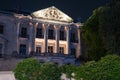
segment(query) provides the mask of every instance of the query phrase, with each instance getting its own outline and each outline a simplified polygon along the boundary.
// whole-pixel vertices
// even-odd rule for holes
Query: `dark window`
[[[71,48],[71,55],[75,55],[76,53],[76,49],[75,48]]]
[[[20,37],[22,37],[26,38],[27,36],[27,28],[23,27],[22,26],[21,31]]]
[[[60,31],[60,40],[65,40],[64,31]]]
[[[3,34],[4,30],[4,26],[2,25],[0,25],[0,34]]]
[[[41,53],[41,47],[36,47],[36,53],[39,54]]]
[[[54,36],[54,30],[50,29],[49,28],[48,35],[48,39],[55,39]]]
[[[37,28],[36,34],[36,38],[43,38],[42,32],[42,28]]]
[[[48,46],[48,53],[53,53],[53,46]]]
[[[21,55],[26,55],[26,45],[22,44],[21,44],[19,50],[20,48],[19,53]]]
[[[1,45],[0,43],[0,59],[2,57],[3,47],[2,43]]]
[[[64,53],[64,47],[60,47],[60,51],[58,52],[63,53]]]
[[[76,38],[75,33],[71,33],[71,42],[76,42]]]

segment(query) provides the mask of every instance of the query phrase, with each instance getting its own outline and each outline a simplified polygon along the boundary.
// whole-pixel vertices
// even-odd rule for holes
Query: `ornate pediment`
[[[39,18],[51,20],[59,21],[68,22],[72,22],[73,21],[72,18],[67,15],[55,7],[53,6],[48,8],[40,10],[39,10],[35,12],[32,13],[33,16],[37,18]]]

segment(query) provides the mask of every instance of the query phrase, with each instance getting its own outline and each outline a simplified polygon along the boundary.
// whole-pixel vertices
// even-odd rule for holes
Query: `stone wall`
[[[0,58],[0,71],[10,71],[14,70],[18,62],[19,62],[23,59],[10,58],[12,59],[6,59]]]

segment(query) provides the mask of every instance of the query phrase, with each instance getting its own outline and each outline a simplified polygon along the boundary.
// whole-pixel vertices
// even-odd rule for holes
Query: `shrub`
[[[43,63],[45,64],[41,65],[41,69],[42,75],[40,76],[40,80],[60,80],[61,73],[57,65],[56,65],[52,63]]]
[[[98,62],[92,61],[88,62],[85,64],[79,67],[77,71],[76,69],[75,75],[76,74],[75,78],[77,79],[75,80],[80,80],[80,78],[83,78],[83,80],[119,80],[120,78],[120,57],[116,55],[108,55],[102,58]]]
[[[30,59],[26,59],[22,61],[19,63],[18,64],[14,71],[15,77],[19,80],[38,80],[39,76],[41,75],[40,68],[40,64],[36,59],[28,58]]]
[[[60,68],[61,73],[65,73],[66,74],[68,78],[70,78],[72,73],[73,73],[77,70],[77,66],[73,65],[62,65]]]
[[[29,58],[30,59],[26,59],[22,61],[19,63],[18,64],[14,71],[16,79],[21,80],[60,80],[61,73],[59,69],[57,68],[59,67],[54,64],[50,63],[39,64],[41,63],[35,59]]]

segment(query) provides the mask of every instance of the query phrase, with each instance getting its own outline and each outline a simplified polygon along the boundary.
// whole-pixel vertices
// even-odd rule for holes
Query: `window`
[[[59,53],[64,53],[64,47],[60,47],[60,49]]]
[[[61,30],[60,33],[60,40],[65,40],[64,35],[64,31]]]
[[[0,43],[0,59],[2,56],[3,48],[3,44]]]
[[[43,38],[42,33],[42,28],[37,28],[36,34],[36,38]]]
[[[71,42],[76,42],[76,38],[75,33],[71,33]]]
[[[48,39],[55,39],[53,35],[54,35],[54,30],[50,29],[49,28],[48,35]]]
[[[41,52],[41,47],[36,47],[36,54],[40,54]]]
[[[48,46],[48,53],[53,53],[53,46]]]
[[[0,25],[0,34],[3,34],[4,30],[4,26],[2,25]]]
[[[27,36],[27,28],[23,27],[22,26],[21,31],[20,37],[22,37],[26,38]]]
[[[76,53],[76,49],[75,48],[71,48],[71,55],[75,55]]]
[[[26,55],[26,45],[22,44],[21,43],[19,50],[19,54],[22,55]]]

